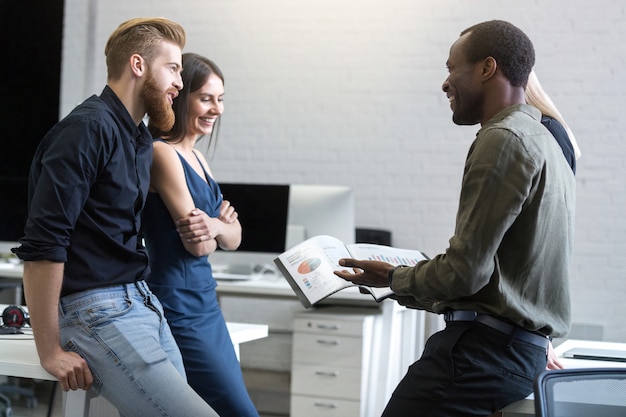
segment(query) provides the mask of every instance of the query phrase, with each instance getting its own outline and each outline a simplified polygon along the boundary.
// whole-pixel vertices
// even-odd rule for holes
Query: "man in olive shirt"
[[[575,191],[574,177],[557,143],[542,125],[540,111],[525,103],[524,89],[535,60],[533,44],[523,32],[508,22],[492,21],[476,25],[462,32],[460,38],[452,45],[447,63],[449,74],[442,87],[450,102],[454,124],[482,126],[469,150],[464,171],[455,231],[445,253],[411,267],[394,268],[383,262],[343,259],[342,266],[356,268],[357,273],[337,272],[338,276],[356,283],[380,287],[391,285],[400,304],[445,315],[446,328],[428,339],[422,358],[412,365],[390,399],[383,416],[485,416],[532,393],[534,376],[546,368],[548,336],[564,336],[570,327],[570,308],[568,268],[573,242]]]

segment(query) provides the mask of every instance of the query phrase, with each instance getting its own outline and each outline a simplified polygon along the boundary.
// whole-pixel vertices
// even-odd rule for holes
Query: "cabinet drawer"
[[[331,334],[360,337],[362,335],[363,327],[363,321],[366,317],[360,317],[359,319],[351,320],[345,320],[330,318],[296,318],[294,321],[294,332],[301,332],[321,334]]]
[[[335,367],[330,367],[323,365],[308,365],[294,364],[292,368],[291,383],[291,390],[292,394],[300,394],[354,400],[358,401],[360,397],[361,381],[361,369],[355,369]]]
[[[323,363],[329,366],[336,366],[352,368],[360,368],[362,361],[362,339],[354,337],[312,334],[294,333],[293,340],[292,360],[294,364],[305,363],[312,364]]]
[[[291,397],[290,414],[291,417],[360,417],[359,402],[324,398],[320,398],[296,395]]]

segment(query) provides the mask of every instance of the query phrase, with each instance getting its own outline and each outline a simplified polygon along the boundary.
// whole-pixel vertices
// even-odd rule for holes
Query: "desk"
[[[285,298],[296,299],[295,294],[285,279],[281,275],[267,274],[258,279],[242,280],[218,280],[218,292],[224,294],[233,294]],[[371,297],[360,293],[357,287],[342,290],[330,296],[323,304],[350,304],[373,307],[378,305]],[[23,276],[23,265],[20,263],[0,262],[0,278],[15,279],[18,286],[17,280],[21,280]]]
[[[218,280],[218,293],[224,294],[261,296],[263,297],[296,299],[295,294],[285,279],[280,275],[267,274],[260,279],[240,280]],[[348,304],[353,305],[374,307],[378,305],[372,298],[359,292],[358,288],[354,287],[345,289],[334,294],[320,304]],[[20,263],[0,262],[0,279],[5,278],[6,287],[16,288],[16,300],[15,304],[21,304],[21,282],[23,275],[23,265]]]
[[[32,335],[25,334],[23,335],[10,335],[0,336],[0,375],[47,380],[54,380],[56,379],[41,367]],[[268,325],[236,323],[227,323],[230,334],[235,350],[239,356],[239,344],[262,338],[268,335]],[[64,400],[63,413],[64,417],[88,417],[90,402],[94,397],[88,392],[78,390],[64,393]]]
[[[554,348],[555,353],[565,368],[582,368],[605,367],[615,367],[626,368],[626,363],[621,362],[575,359],[567,358],[563,357],[564,352],[576,347],[595,348],[626,351],[626,343],[619,343],[595,341],[575,340],[566,340],[561,344]],[[514,403],[501,410],[503,417],[531,417],[535,416],[533,393],[525,399]]]
[[[271,298],[282,298],[286,299],[297,300],[296,295],[283,276],[279,274],[267,274],[257,278],[246,280],[217,280],[218,284],[217,291],[219,295],[234,295]],[[337,292],[326,299],[319,303],[319,305],[355,305],[365,307],[378,307],[382,304],[377,303],[371,296],[360,293],[357,287],[350,287]]]

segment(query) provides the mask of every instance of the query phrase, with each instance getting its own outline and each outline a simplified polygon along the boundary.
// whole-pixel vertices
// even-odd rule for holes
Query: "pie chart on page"
[[[298,266],[298,273],[303,274],[307,274],[313,271],[318,268],[321,264],[321,260],[318,258],[310,258],[301,262]]]

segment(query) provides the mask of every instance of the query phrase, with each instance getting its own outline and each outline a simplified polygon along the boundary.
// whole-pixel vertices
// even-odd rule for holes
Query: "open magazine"
[[[346,245],[340,240],[328,235],[320,235],[308,239],[294,246],[277,257],[274,261],[278,268],[285,277],[303,305],[308,308],[342,289],[356,286],[369,292],[378,303],[394,293],[389,287],[378,288],[359,286],[334,275],[333,270],[352,270],[337,264],[340,258],[353,258],[363,260],[376,260],[386,262],[395,266],[400,265],[414,266],[420,261],[429,259],[421,252],[416,250],[402,249],[376,244],[359,243]]]

